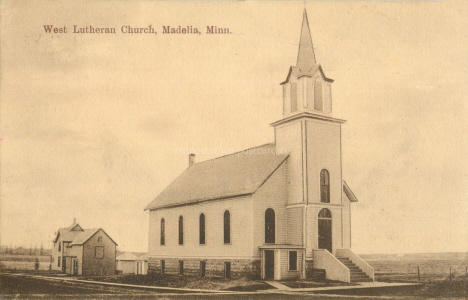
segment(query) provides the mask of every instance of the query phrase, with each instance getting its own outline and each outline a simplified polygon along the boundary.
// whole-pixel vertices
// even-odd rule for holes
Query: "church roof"
[[[210,200],[228,198],[251,195],[257,191],[263,184],[286,159],[289,155],[276,155],[275,148],[275,144],[272,143],[260,146],[210,160],[197,163],[189,167],[164,190],[144,209],[146,210],[195,203]]]

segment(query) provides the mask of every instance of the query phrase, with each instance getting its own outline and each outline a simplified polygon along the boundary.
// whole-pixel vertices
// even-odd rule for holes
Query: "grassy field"
[[[418,266],[419,268],[419,277],[422,282],[427,282],[449,280],[451,273],[452,279],[462,278],[466,278],[468,271],[468,255],[462,255],[459,253],[436,253],[432,254],[390,255],[386,255],[383,257],[378,255],[370,256],[363,255],[365,261],[373,267],[376,273],[376,278],[378,281],[393,282],[418,282]]]
[[[403,299],[468,299],[468,278],[466,273],[468,262],[467,255],[453,254],[426,254],[422,255],[401,255],[395,256],[363,255],[365,260],[376,270],[376,281],[393,282],[420,282],[425,284],[417,287],[406,287],[368,291],[359,290],[343,292],[335,299],[344,299],[351,297],[369,296],[376,299],[397,297]],[[0,298],[8,298],[19,294],[31,299],[31,295],[41,295],[46,298],[49,293],[56,298],[59,290],[60,296],[79,295],[98,295],[112,299],[131,294],[135,296],[138,292],[122,288],[115,288],[92,285],[76,282],[59,282],[55,280],[33,279],[27,276],[21,277],[9,276],[4,273],[0,285]],[[211,289],[229,291],[264,291],[272,288],[261,282],[244,279],[230,280],[219,278],[199,278],[187,276],[166,275],[162,276],[126,275],[91,278],[79,277],[83,279],[164,287],[179,287],[193,289]],[[0,278],[3,272],[10,272],[16,267],[15,273],[51,275],[48,270],[49,263],[47,256],[40,259],[41,270],[34,271],[34,262],[36,257],[0,257]],[[306,287],[302,281],[291,281],[286,284],[293,288]],[[302,294],[302,298],[316,299],[317,296]],[[140,290],[141,297],[145,298],[149,293]],[[418,281],[418,265],[420,272],[420,281]],[[261,295],[253,298],[263,299]],[[311,282],[306,282],[308,288]],[[295,299],[288,295],[287,298]],[[21,258],[25,258],[22,262]]]
[[[6,269],[19,270],[35,270],[35,260],[38,259],[39,261],[39,270],[48,270],[50,265],[50,256],[40,256],[18,255],[0,255],[0,268]]]

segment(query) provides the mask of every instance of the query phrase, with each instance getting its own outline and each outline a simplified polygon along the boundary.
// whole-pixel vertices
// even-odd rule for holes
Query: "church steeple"
[[[302,26],[299,44],[299,48],[298,53],[296,66],[302,71],[305,72],[310,71],[314,67],[316,63],[314,50],[310,31],[307,14],[306,10],[304,9]]]
[[[300,36],[296,66],[291,66],[286,80],[282,83],[283,87],[283,112],[284,118],[296,112],[305,112],[325,114],[330,114],[332,111],[331,86],[333,80],[326,77],[320,65],[316,63],[315,53],[312,41],[306,9],[304,11],[302,25]]]

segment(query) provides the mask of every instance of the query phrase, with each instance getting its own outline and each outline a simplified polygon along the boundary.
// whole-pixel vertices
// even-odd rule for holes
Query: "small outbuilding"
[[[90,229],[83,229],[75,220],[72,225],[66,228],[60,228],[57,233],[54,242],[52,253],[52,269],[58,270],[71,275],[84,275],[88,276],[105,275],[114,275],[116,268],[116,243],[102,228]]]
[[[123,252],[117,256],[116,261],[116,269],[118,273],[123,274],[147,274],[148,264],[148,257],[146,253],[130,252]]]

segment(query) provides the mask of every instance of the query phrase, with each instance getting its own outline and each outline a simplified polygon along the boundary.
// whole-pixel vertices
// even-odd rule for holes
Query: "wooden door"
[[[265,250],[265,262],[264,260],[265,266],[265,279],[274,279],[274,251],[272,250]]]
[[[327,249],[331,254],[332,252],[332,228],[331,224],[332,224],[331,219],[319,219],[318,222],[318,245],[319,249]]]

